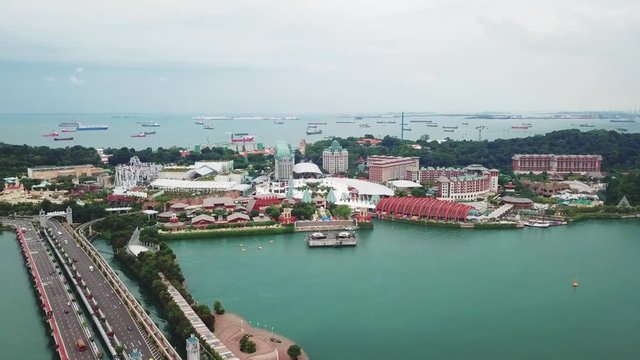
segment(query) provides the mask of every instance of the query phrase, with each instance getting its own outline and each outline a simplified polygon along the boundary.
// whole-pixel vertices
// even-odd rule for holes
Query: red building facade
[[[460,221],[466,222],[467,217],[473,208],[469,205],[448,201],[439,200],[432,198],[402,197],[383,198],[377,205],[375,210],[378,215],[391,215],[397,217],[402,217],[407,216],[425,220]]]
[[[544,154],[517,154],[512,157],[512,165],[514,173],[540,173],[544,172],[553,173],[577,173],[581,174],[594,173],[601,173],[602,155],[566,155]]]
[[[414,171],[419,169],[419,159],[415,157],[398,157],[390,156],[372,155],[367,158],[367,163],[369,174],[369,180],[378,183],[384,183],[390,180],[394,180],[405,179],[407,171]]]

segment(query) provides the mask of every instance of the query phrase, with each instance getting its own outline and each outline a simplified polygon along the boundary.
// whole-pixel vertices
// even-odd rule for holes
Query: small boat
[[[436,124],[427,124],[427,127],[437,127],[440,125]]]
[[[274,124],[276,124],[280,125],[286,123],[283,121],[274,121]]]
[[[359,124],[359,127],[364,128],[369,128],[370,126],[370,124],[366,123],[363,123]]]
[[[206,125],[202,128],[209,130],[212,130],[216,128],[212,125]]]
[[[358,120],[362,120],[362,117],[360,116],[355,116],[354,119]]]
[[[136,138],[142,138],[146,137],[146,134],[143,132],[138,134],[132,135],[131,136],[131,137]]]
[[[410,128],[403,128],[403,131],[412,131],[412,129]]]
[[[525,222],[525,225],[530,227],[541,228],[547,228],[551,225],[547,222],[537,221],[527,221],[529,222]]]
[[[469,125],[469,123],[467,122],[463,122],[462,125]]]
[[[443,129],[458,129],[458,127],[456,126],[442,126]]]
[[[74,137],[56,137],[55,136],[54,141],[70,141],[74,140]]]
[[[376,121],[376,123],[383,124],[396,124],[396,121],[392,120],[378,120],[380,121]]]
[[[580,127],[591,128],[595,127],[595,125],[593,124],[579,124]]]
[[[532,123],[523,123],[520,125],[532,126]]]
[[[571,284],[571,285],[573,288],[577,288],[579,285],[578,281],[577,280],[573,280]]]
[[[156,133],[156,131],[151,131],[147,132],[144,132],[145,135],[155,135]]]
[[[442,131],[447,132],[455,132],[455,130],[453,129],[445,129]]]
[[[202,121],[196,121],[195,124],[198,125],[204,125],[204,122]]]
[[[52,137],[59,136],[59,133],[55,131],[51,131],[51,132],[47,134],[44,134],[41,136],[46,137]]]
[[[78,131],[74,129],[69,129],[63,128],[62,130],[61,128],[61,132],[66,133],[70,133]]]

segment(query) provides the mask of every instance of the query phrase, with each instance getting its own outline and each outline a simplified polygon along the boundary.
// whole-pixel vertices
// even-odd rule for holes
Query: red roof
[[[466,221],[466,217],[472,209],[472,206],[454,202],[439,200],[432,198],[402,197],[393,197],[389,198],[382,198],[376,207],[376,212],[385,212],[389,214],[396,215],[416,216],[421,218],[438,220],[455,221]]]

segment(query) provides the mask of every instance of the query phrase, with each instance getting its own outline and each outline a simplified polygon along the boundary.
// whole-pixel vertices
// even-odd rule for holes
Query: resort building
[[[323,151],[323,159],[322,166],[328,173],[333,174],[346,173],[348,169],[348,164],[349,158],[348,151],[342,148],[338,141],[333,140],[330,146]]]
[[[439,167],[429,167],[425,168],[422,168],[418,170],[408,170],[404,179],[414,181],[420,183],[435,183],[437,179],[441,177],[441,176],[450,177],[462,176],[466,174],[465,168]]]
[[[407,217],[416,220],[452,221],[457,222],[459,221],[466,222],[469,215],[474,211],[472,207],[468,205],[454,202],[438,200],[431,198],[403,197],[393,197],[380,200],[375,209],[378,216],[392,216],[398,218],[403,218]]]
[[[293,153],[289,144],[285,142],[278,142],[276,146],[275,159],[275,169],[274,176],[275,180],[287,180],[292,177],[293,173],[293,168],[295,161],[295,154]]]
[[[324,175],[316,164],[309,162],[301,162],[293,166],[293,179],[306,179],[310,178],[315,179],[320,178]]]
[[[104,169],[96,167],[92,165],[74,165],[72,166],[42,166],[30,168],[27,168],[28,177],[31,179],[42,180],[52,180],[57,178],[70,176],[76,178],[83,176],[96,176],[103,173]]]
[[[495,169],[488,169],[478,164],[473,164],[463,168],[436,168],[430,167],[417,170],[415,169],[406,171],[406,179],[423,183],[433,183],[437,188],[437,198],[442,200],[457,201],[473,201],[479,198],[483,198],[491,194],[496,194],[498,191],[498,184],[499,170]]]
[[[419,167],[419,159],[416,157],[400,157],[376,155],[372,155],[367,158],[367,165],[369,173],[369,180],[379,183],[385,183],[390,180],[405,179],[407,171],[416,171]]]
[[[233,161],[201,161],[189,166],[165,166],[158,174],[158,178],[164,179],[187,180],[207,176],[211,177],[220,174],[234,174]],[[244,180],[244,172],[240,171],[236,175]],[[227,180],[218,180],[222,182]]]
[[[248,195],[251,191],[251,185],[247,184],[241,184],[234,182],[204,181],[181,180],[165,179],[157,179],[150,183],[151,188],[159,189],[168,192],[199,192],[203,193],[230,192],[236,192],[242,195]]]
[[[543,172],[564,174],[573,173],[587,175],[592,175],[599,176],[601,172],[602,155],[566,155],[544,154],[517,154],[512,157],[512,165],[514,173],[518,174],[525,173],[543,173]]]

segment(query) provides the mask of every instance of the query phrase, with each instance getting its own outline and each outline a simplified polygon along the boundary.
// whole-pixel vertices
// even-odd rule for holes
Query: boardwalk
[[[199,336],[212,348],[221,355],[223,359],[236,360],[240,359],[228,349],[213,333],[202,321],[191,307],[175,287],[161,275],[163,283],[167,286],[168,291],[173,300],[183,312]]]

